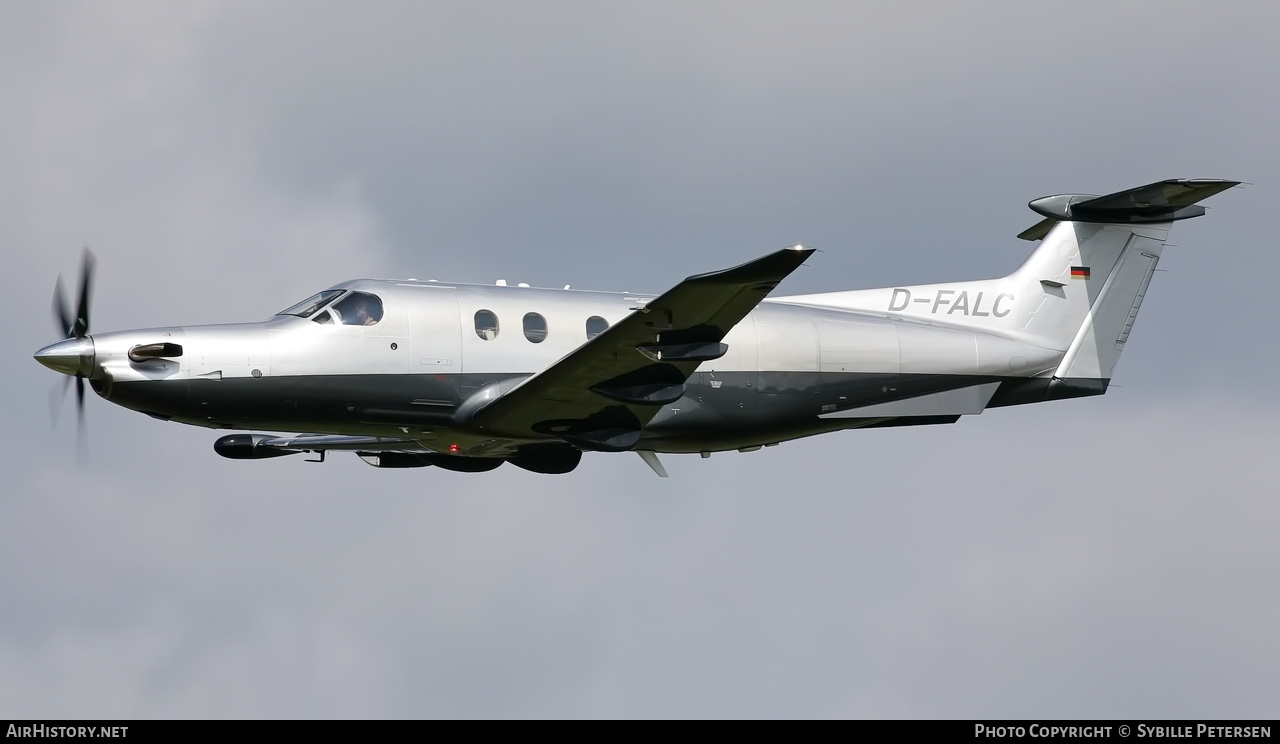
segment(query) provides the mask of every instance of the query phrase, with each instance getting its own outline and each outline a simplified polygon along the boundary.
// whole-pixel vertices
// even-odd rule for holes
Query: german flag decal
[[[1076,266],[1072,266],[1070,270],[1071,278],[1076,279],[1090,279],[1090,271],[1089,267]]]

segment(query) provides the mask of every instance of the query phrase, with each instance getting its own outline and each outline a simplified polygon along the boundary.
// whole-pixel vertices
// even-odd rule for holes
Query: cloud
[[[1084,716],[1265,716],[1273,705],[1264,695],[1275,663],[1277,598],[1261,568],[1275,563],[1272,535],[1280,516],[1270,496],[1269,434],[1264,425],[1243,426],[1235,403],[1213,398],[1187,401],[1176,411],[1106,401],[1051,404],[1048,411],[1006,409],[929,432],[848,432],[749,454],[665,458],[674,478],[661,482],[631,455],[595,455],[573,476],[536,478],[507,467],[488,475],[374,471],[347,456],[318,467],[288,460],[247,463],[213,460],[204,437],[144,438],[153,455],[139,474],[139,453],[115,455],[69,483],[26,484],[6,507],[5,523],[45,526],[25,541],[7,540],[0,581],[7,596],[27,598],[8,611],[3,685],[14,710],[44,715],[312,716]],[[199,483],[181,478],[193,460],[209,472]],[[1203,422],[1195,439],[1178,434],[1187,417]],[[1018,436],[1025,427],[1042,428],[1046,413],[1055,423],[1037,437]],[[122,486],[138,482],[183,484],[173,489]]]
[[[1268,241],[1275,105],[1258,93],[1275,61],[1270,6],[1128,8],[1057,10],[992,6],[897,9],[764,4],[471,6],[393,2],[355,12],[344,4],[141,3],[0,8],[0,77],[11,105],[0,127],[0,230],[6,237],[5,412],[0,551],[0,713],[18,717],[527,716],[1274,717],[1277,615],[1272,409]],[[1046,193],[1113,190],[1178,176],[1244,178],[1259,185],[1215,197],[1209,217],[1178,225],[1111,392],[1103,398],[997,410],[953,426],[832,434],[747,454],[663,458],[673,477],[660,481],[634,455],[592,455],[569,477],[536,476],[507,466],[485,475],[372,470],[351,457],[232,462],[209,452],[216,432],[157,421],[89,399],[84,463],[78,464],[70,416],[50,432],[46,396],[60,382],[25,356],[54,338],[46,313],[53,279],[87,242],[100,256],[94,329],[257,319],[341,279],[381,274],[651,291],[799,240],[824,249],[779,290],[796,293],[1002,274],[1030,248],[1012,237],[1036,218],[1022,204]]]

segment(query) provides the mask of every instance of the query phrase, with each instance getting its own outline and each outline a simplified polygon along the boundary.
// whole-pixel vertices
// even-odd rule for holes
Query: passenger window
[[[383,309],[381,301],[374,295],[361,292],[353,292],[329,308],[343,325],[354,325],[371,326],[379,322],[383,316]]]
[[[486,340],[492,340],[497,337],[499,330],[499,325],[497,317],[492,311],[482,309],[476,312],[474,317],[475,331],[480,338]]]
[[[539,314],[535,313],[527,313],[523,319],[523,329],[525,337],[532,343],[540,343],[546,338],[547,332],[547,326],[545,318]]]
[[[609,327],[609,323],[603,318],[599,316],[592,316],[586,320],[586,331],[587,339],[590,340],[604,331]]]

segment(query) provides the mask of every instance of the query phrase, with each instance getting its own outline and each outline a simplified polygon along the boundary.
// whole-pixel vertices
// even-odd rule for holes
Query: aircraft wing
[[[701,362],[718,358],[728,352],[722,338],[814,251],[797,245],[730,269],[692,276],[651,301],[543,371],[505,392],[495,391],[487,401],[483,395],[471,406],[464,404],[458,413],[474,426],[499,436],[525,437],[553,435],[585,450],[622,451],[633,448],[644,426],[662,406],[684,396],[685,382]]]

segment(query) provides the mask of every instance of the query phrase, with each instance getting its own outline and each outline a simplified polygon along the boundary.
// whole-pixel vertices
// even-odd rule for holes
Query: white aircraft
[[[214,428],[298,433],[238,433],[218,438],[213,448],[226,458],[253,459],[345,449],[377,467],[437,467],[464,472],[490,471],[506,462],[538,473],[566,473],[576,468],[584,451],[636,451],[660,476],[666,474],[655,453],[745,451],[834,430],[949,423],[988,408],[1103,394],[1129,336],[1172,222],[1204,214],[1197,202],[1239,184],[1228,180],[1170,180],[1104,196],[1062,195],[1037,199],[1028,205],[1045,219],[1019,236],[1040,243],[1020,268],[1001,279],[765,298],[813,252],[797,245],[730,269],[692,276],[659,295],[388,280],[355,280],[327,289],[259,323],[157,328],[88,335],[92,257],[86,252],[76,315],[67,312],[59,280],[54,307],[65,339],[34,354],[40,363],[74,378],[82,411],[84,379],[105,399],[163,420]]]

